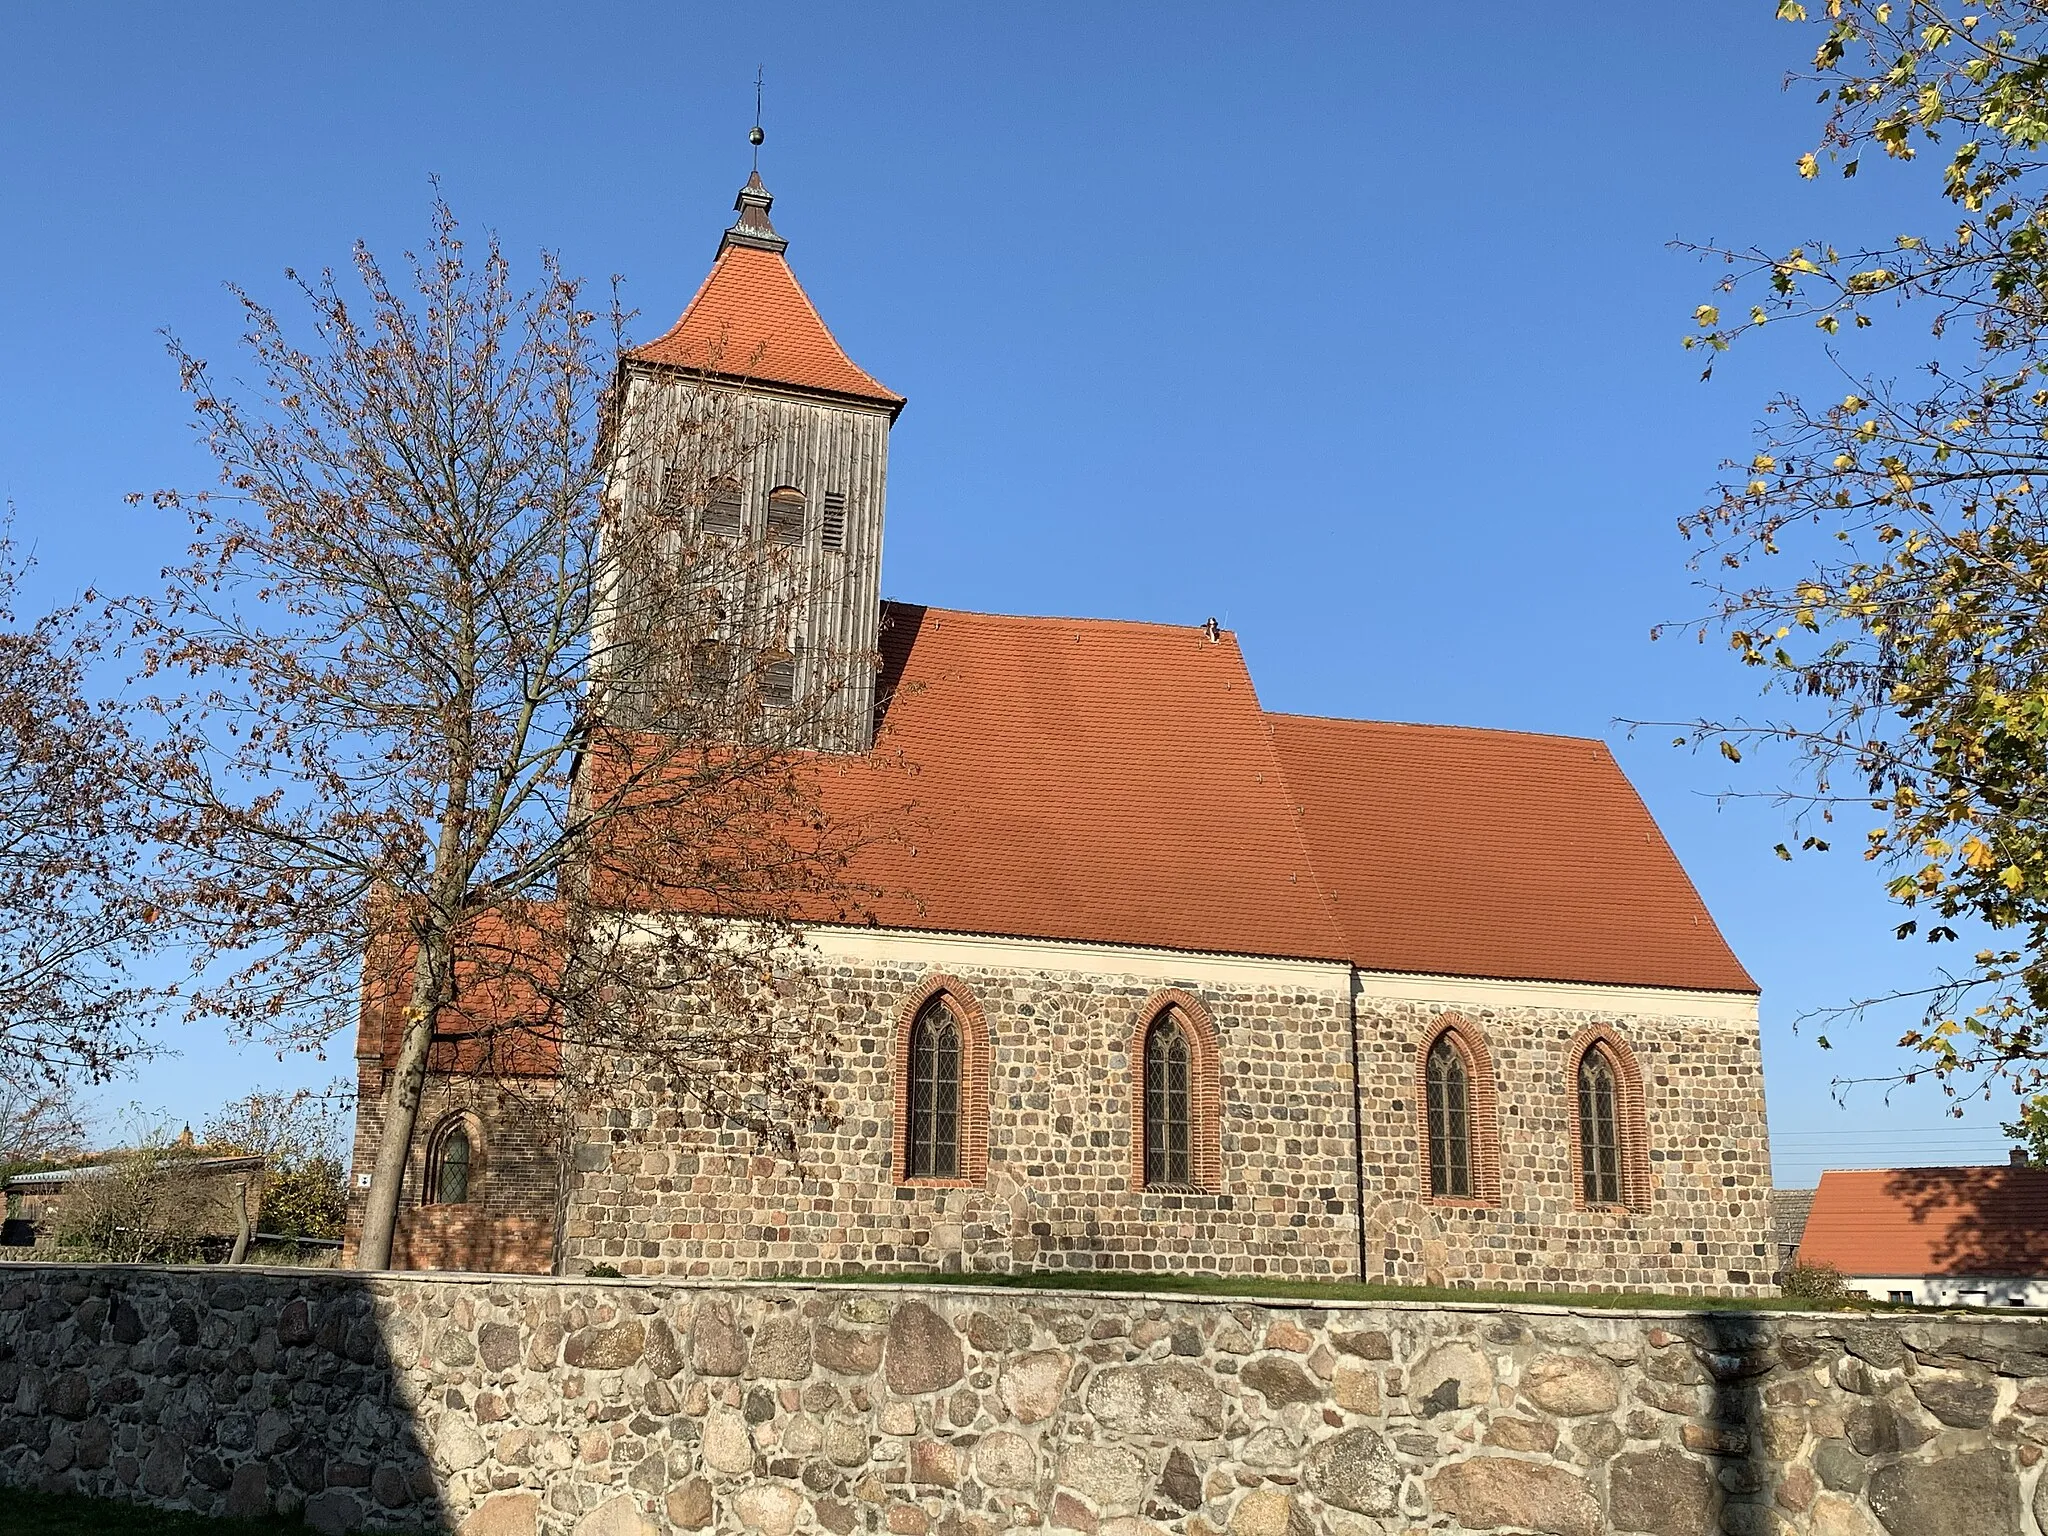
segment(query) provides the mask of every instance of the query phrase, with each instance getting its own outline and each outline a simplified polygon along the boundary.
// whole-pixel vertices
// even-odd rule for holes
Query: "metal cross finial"
[[[759,148],[766,138],[761,124],[762,105],[763,68],[757,65],[756,94],[756,120],[749,134],[749,141],[754,150],[753,159],[753,168],[757,173],[758,169]]]

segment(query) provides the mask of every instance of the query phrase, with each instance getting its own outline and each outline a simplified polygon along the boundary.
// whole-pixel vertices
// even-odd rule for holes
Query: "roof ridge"
[[[1267,710],[1267,714],[1272,718],[1331,724],[1381,726],[1404,730],[1456,732],[1489,737],[1510,737],[1535,741],[1560,741],[1598,746],[1611,751],[1602,737],[1441,722],[1402,721],[1377,718],[1312,714],[1295,711]]]
[[[884,602],[899,607],[916,608],[929,615],[954,616],[1035,624],[1086,624],[1107,627],[1164,630],[1199,635],[1205,632],[1205,624],[1182,625],[1162,621],[1066,614],[1019,614],[980,609],[945,607],[903,599],[889,598]],[[1217,636],[1237,639],[1237,631],[1220,627]]]

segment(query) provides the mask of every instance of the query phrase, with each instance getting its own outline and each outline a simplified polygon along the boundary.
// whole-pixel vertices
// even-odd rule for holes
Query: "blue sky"
[[[1783,831],[1767,804],[1716,805],[1719,790],[1767,785],[1613,723],[1739,710],[1749,683],[1718,649],[1646,636],[1698,607],[1675,530],[1777,387],[1834,388],[1805,336],[1743,350],[1705,386],[1677,342],[1711,275],[1666,245],[1677,236],[1763,242],[1909,227],[1932,212],[1910,177],[1868,173],[1849,188],[1792,174],[1818,126],[1811,88],[1780,89],[1813,38],[1772,20],[1767,2],[1610,8],[1593,24],[1538,7],[1241,6],[8,6],[0,20],[0,489],[39,556],[38,595],[151,585],[182,532],[123,493],[206,482],[159,330],[225,364],[238,328],[224,279],[283,298],[282,269],[342,263],[355,237],[392,252],[423,234],[431,175],[470,224],[495,227],[518,260],[546,245],[593,279],[624,273],[644,336],[665,327],[701,280],[745,169],[756,65],[767,69],[765,174],[796,270],[856,360],[911,400],[894,434],[885,589],[890,596],[984,610],[1223,622],[1239,631],[1269,708],[1604,736],[1649,801],[1764,994],[1766,1058],[1780,1182],[1807,1184],[1820,1164],[1999,1159],[2001,1103],[1953,1125],[1928,1085],[1831,1101],[1831,1077],[1892,1066],[1894,1027],[1835,1028],[1825,1055],[1798,1015],[1919,976],[1927,954],[1895,943],[1871,870],[1847,856],[1787,866],[1770,854]],[[186,1030],[144,1075],[101,1096],[192,1121],[250,1084],[318,1082],[348,1062],[345,1040],[324,1064]]]

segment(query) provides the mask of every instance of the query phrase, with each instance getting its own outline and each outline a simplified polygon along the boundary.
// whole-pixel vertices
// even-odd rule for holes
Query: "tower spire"
[[[769,217],[773,199],[760,178],[758,168],[759,150],[766,137],[761,125],[762,71],[757,67],[756,94],[756,120],[747,137],[753,148],[753,167],[733,206],[740,216],[724,233],[719,247],[721,254],[728,246],[737,245],[780,253],[786,250],[788,241],[776,232]]]

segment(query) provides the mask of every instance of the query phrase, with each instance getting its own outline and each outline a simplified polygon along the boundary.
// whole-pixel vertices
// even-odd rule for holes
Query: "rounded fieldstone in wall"
[[[578,1520],[572,1536],[663,1536],[657,1526],[643,1516],[631,1495],[618,1494]]]
[[[705,1298],[696,1307],[691,1327],[691,1362],[698,1375],[721,1376],[739,1376],[743,1370],[746,1360],[746,1347],[737,1324],[730,1301],[723,1298]]]
[[[1094,1377],[1086,1402],[1100,1425],[1113,1434],[1168,1441],[1212,1439],[1220,1433],[1224,1418],[1223,1396],[1208,1371],[1193,1365],[1174,1361],[1112,1368]]]
[[[1144,1458],[1134,1448],[1080,1443],[1069,1446],[1061,1455],[1057,1475],[1057,1484],[1090,1500],[1100,1510],[1133,1507],[1142,1499],[1152,1480]]]
[[[1620,1402],[1620,1376],[1613,1366],[1598,1359],[1551,1353],[1536,1360],[1523,1372],[1517,1386],[1521,1394],[1549,1413],[1562,1417],[1576,1417],[1613,1411]]]
[[[801,1380],[809,1375],[812,1367],[812,1353],[809,1333],[799,1318],[791,1313],[767,1317],[756,1329],[746,1371],[749,1377],[785,1380]]]
[[[1037,1351],[1022,1355],[1004,1365],[998,1386],[998,1395],[1012,1416],[1024,1423],[1034,1423],[1049,1418],[1059,1407],[1071,1363],[1067,1354],[1057,1351]]]
[[[2004,1452],[1986,1449],[1926,1462],[1899,1462],[1871,1473],[1867,1498],[1872,1509],[1891,1536],[1953,1536],[1966,1531],[1972,1536],[2020,1536],[2020,1503],[2018,1483]]]
[[[564,1346],[563,1360],[569,1366],[594,1370],[619,1370],[632,1365],[641,1358],[645,1344],[645,1327],[636,1319],[629,1319],[610,1327],[585,1329],[571,1335]]]
[[[1289,1404],[1315,1402],[1323,1396],[1323,1389],[1301,1366],[1282,1356],[1266,1354],[1242,1367],[1239,1378],[1245,1385],[1263,1395],[1271,1407],[1280,1408]]]
[[[1432,1510],[1456,1515],[1463,1525],[1484,1530],[1503,1527],[1540,1531],[1555,1536],[1603,1536],[1604,1524],[1599,1507],[1584,1479],[1562,1468],[1512,1457],[1483,1455],[1442,1468],[1426,1484]]]
[[[1950,1376],[1924,1375],[1911,1381],[1911,1390],[1922,1405],[1944,1424],[1955,1428],[1982,1429],[1990,1426],[2000,1390],[1995,1380]]]
[[[1609,1515],[1614,1531],[1663,1536],[1713,1536],[1715,1525],[1715,1483],[1706,1463],[1666,1446],[1655,1450],[1627,1453],[1615,1458],[1609,1472]]]
[[[1383,1438],[1371,1428],[1360,1427],[1317,1443],[1309,1452],[1303,1463],[1303,1482],[1318,1498],[1352,1512],[1367,1515],[1392,1515],[1403,1476],[1401,1465]]]
[[[884,1350],[885,1379],[893,1390],[906,1396],[933,1392],[960,1380],[964,1372],[964,1356],[960,1337],[943,1318],[923,1303],[912,1301],[899,1306],[889,1323]]]
[[[539,1500],[532,1492],[494,1494],[467,1517],[458,1528],[458,1536],[536,1536]]]
[[[1034,1486],[1037,1479],[1036,1453],[1030,1441],[1023,1436],[1009,1430],[997,1430],[984,1437],[974,1451],[975,1467],[982,1482],[992,1487],[1022,1489]]]
[[[1407,1393],[1412,1412],[1425,1417],[1485,1403],[1493,1396],[1494,1376],[1491,1362],[1477,1346],[1463,1341],[1450,1341],[1432,1350],[1410,1375]]]

